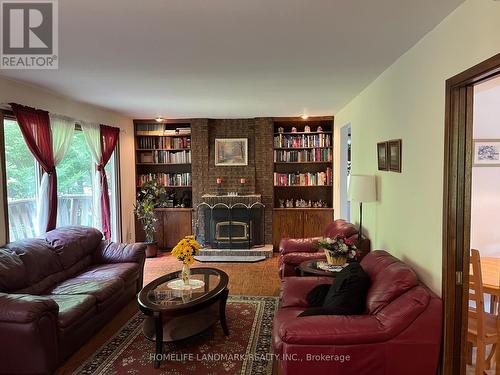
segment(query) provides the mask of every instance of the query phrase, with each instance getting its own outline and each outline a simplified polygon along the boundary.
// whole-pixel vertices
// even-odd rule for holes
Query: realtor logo
[[[58,69],[58,25],[57,0],[41,0],[23,1],[3,0],[0,7],[1,33],[0,69]]]

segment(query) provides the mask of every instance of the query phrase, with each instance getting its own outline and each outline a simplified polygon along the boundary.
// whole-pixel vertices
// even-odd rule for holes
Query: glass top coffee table
[[[191,268],[191,279],[196,286],[195,288],[185,289],[179,288],[180,271],[167,274],[153,281],[144,287],[138,295],[137,299],[139,307],[146,316],[143,327],[143,333],[149,339],[156,342],[156,347],[154,363],[155,368],[159,367],[162,356],[163,343],[181,340],[198,334],[206,330],[218,321],[220,321],[224,334],[228,337],[229,333],[226,321],[225,311],[228,294],[228,276],[224,271],[213,268]]]

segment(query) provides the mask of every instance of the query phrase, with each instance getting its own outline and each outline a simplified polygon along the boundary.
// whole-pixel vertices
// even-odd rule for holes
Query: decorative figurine
[[[284,133],[284,128],[283,127],[279,127],[278,129],[278,133]]]
[[[291,131],[292,133],[296,133],[297,132],[297,128],[296,127],[292,127]]]
[[[306,127],[305,125],[304,132],[308,133],[312,131],[311,130],[310,126],[307,125]]]

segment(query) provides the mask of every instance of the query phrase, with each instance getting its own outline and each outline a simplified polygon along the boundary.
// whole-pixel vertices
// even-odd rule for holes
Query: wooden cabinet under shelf
[[[273,244],[274,248],[278,249],[281,238],[301,238],[322,236],[325,228],[333,219],[333,209],[329,208],[275,208],[273,211]]]
[[[162,209],[155,209],[157,217],[155,238],[158,244],[160,250],[171,250],[184,236],[192,234],[192,208],[160,208]],[[136,238],[138,242],[144,240],[144,233],[139,223],[136,227]]]

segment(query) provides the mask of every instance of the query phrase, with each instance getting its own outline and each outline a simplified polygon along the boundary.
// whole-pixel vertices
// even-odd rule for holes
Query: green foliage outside
[[[7,120],[4,122],[6,157],[7,187],[9,200],[15,200],[35,197],[35,192],[37,184],[37,169],[35,161],[25,142],[18,125],[15,121]],[[90,194],[92,186],[92,174],[95,169],[93,165],[91,155],[85,142],[82,131],[75,131],[74,137],[69,150],[65,157],[57,167],[58,181],[58,191],[59,195],[83,194]]]

